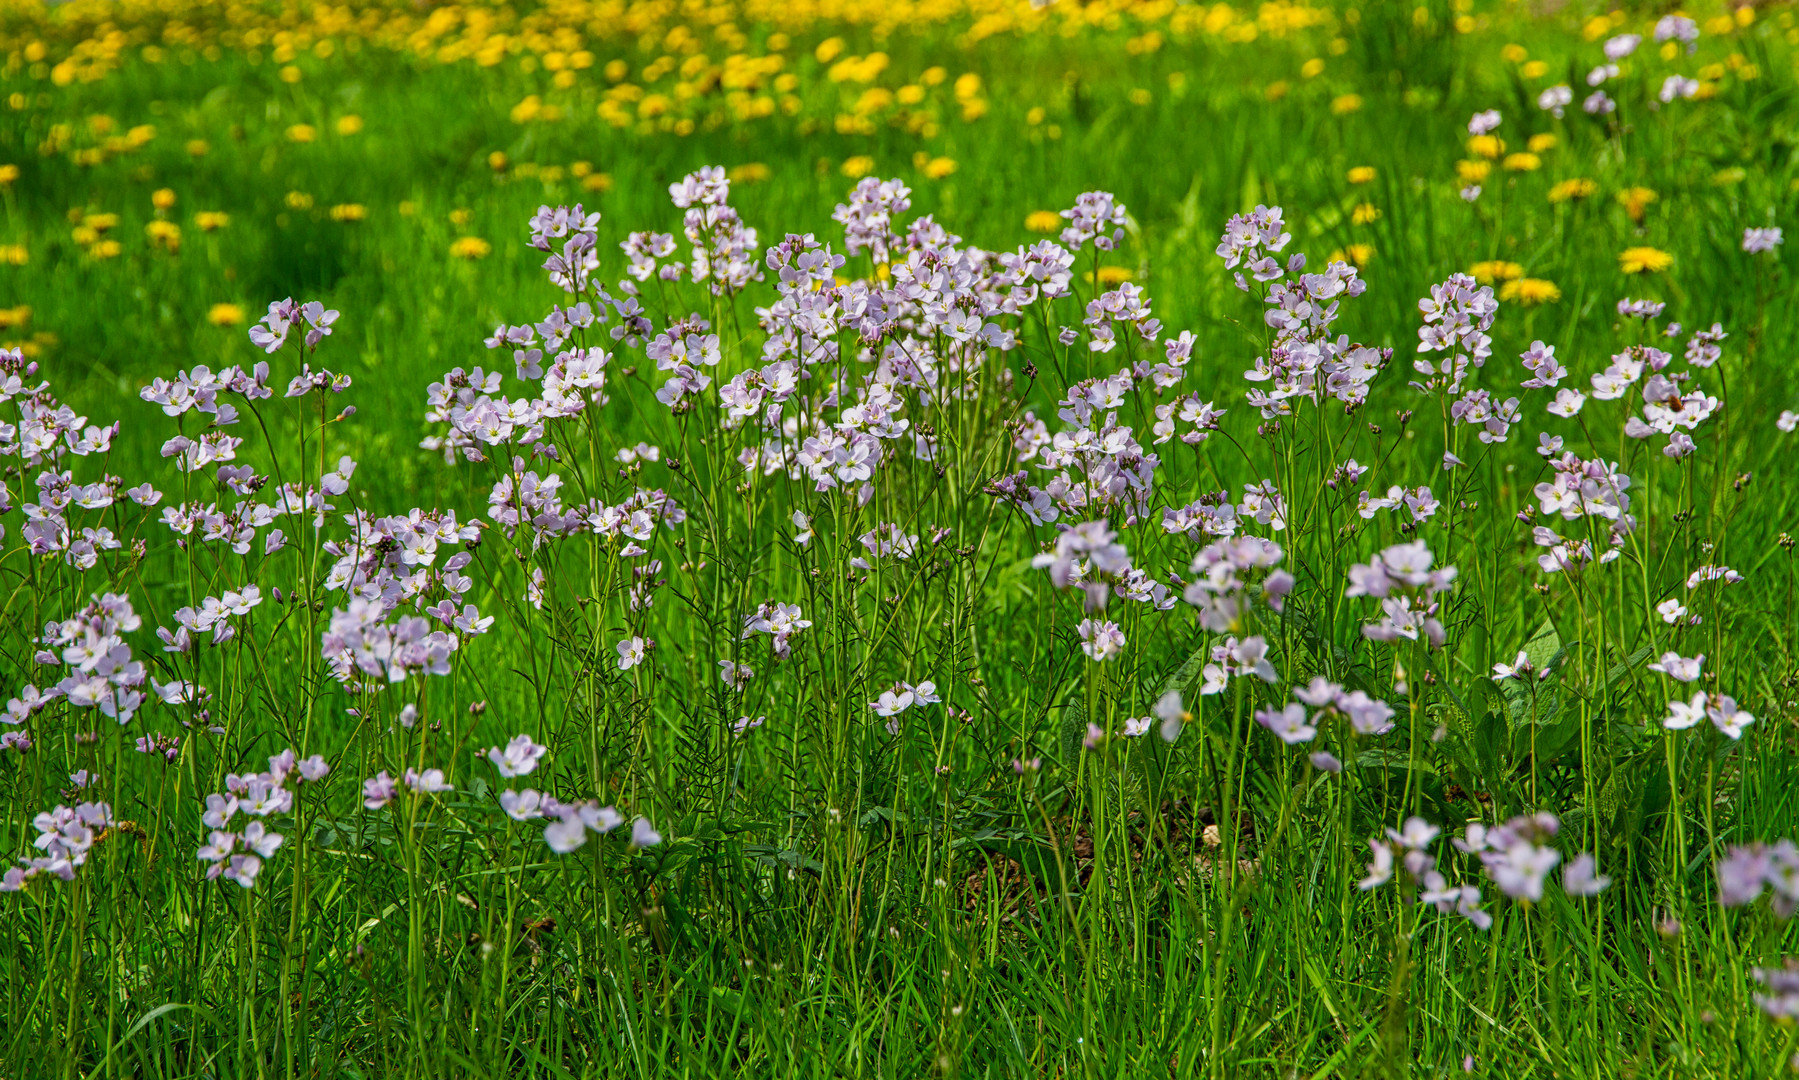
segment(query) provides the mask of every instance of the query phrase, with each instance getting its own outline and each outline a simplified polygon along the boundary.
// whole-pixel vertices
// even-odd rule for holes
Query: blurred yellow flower
[[[180,250],[181,232],[179,225],[165,220],[154,220],[146,224],[145,233],[152,245],[164,248],[173,254]]]
[[[1350,93],[1339,96],[1332,100],[1330,107],[1332,114],[1341,116],[1356,112],[1362,107],[1363,100],[1359,94]]]
[[[1323,73],[1326,64],[1323,59],[1315,57],[1306,61],[1300,68],[1300,73],[1303,78],[1311,79]]]
[[[1522,46],[1514,43],[1505,45],[1501,50],[1501,58],[1510,63],[1520,63],[1528,59],[1528,51]]]
[[[233,326],[240,325],[244,320],[244,311],[239,305],[231,303],[215,303],[209,309],[207,315],[207,321],[214,326]]]
[[[972,99],[979,94],[982,87],[981,77],[977,74],[970,72],[957,77],[953,88],[955,96],[962,100]]]
[[[98,259],[108,259],[116,257],[122,252],[122,246],[118,241],[108,239],[96,242],[88,250],[90,255]]]
[[[928,86],[940,85],[947,77],[947,70],[940,66],[934,66],[925,70],[920,77],[920,81]]]
[[[1619,192],[1616,197],[1618,202],[1622,205],[1631,219],[1636,222],[1642,223],[1647,205],[1658,200],[1656,191],[1642,187],[1634,187]]]
[[[173,207],[177,200],[176,194],[172,189],[162,188],[152,192],[151,199],[153,207],[158,210],[167,210]]]
[[[1356,205],[1352,211],[1352,224],[1361,225],[1371,223],[1381,218],[1381,210],[1370,203],[1366,202]]]
[[[459,226],[467,224],[472,218],[472,212],[466,208],[458,208],[451,211],[448,217],[451,223]]]
[[[210,151],[210,146],[207,141],[200,139],[194,139],[188,141],[185,145],[186,152],[191,156],[200,157],[207,155]]]
[[[1528,306],[1559,301],[1561,294],[1560,288],[1548,280],[1529,278],[1507,281],[1498,291],[1498,298],[1503,301],[1521,303]]]
[[[115,213],[97,213],[99,214],[86,215],[84,219],[85,224],[98,232],[105,232],[117,226],[119,222],[119,216]]]
[[[1522,276],[1523,270],[1519,264],[1500,260],[1490,260],[1475,263],[1470,269],[1470,274],[1481,284],[1510,281]]]
[[[17,180],[20,174],[20,169],[16,164],[8,164],[0,165],[0,186],[6,186]]]
[[[333,221],[344,222],[363,221],[367,215],[367,208],[361,204],[350,203],[334,205],[329,209],[329,216]]]
[[[1459,160],[1455,165],[1455,178],[1466,184],[1480,184],[1493,169],[1493,162],[1477,162],[1477,160]]]
[[[829,63],[844,51],[846,42],[840,37],[832,37],[824,40],[814,49],[814,57],[821,64]]]
[[[15,266],[27,265],[29,258],[28,250],[23,244],[15,244],[11,245],[0,245],[0,263]]]
[[[507,168],[508,162],[508,157],[504,152],[496,150],[492,152],[488,155],[486,160],[489,167],[496,172],[502,172]]]
[[[1332,252],[1326,263],[1337,262],[1347,263],[1360,267],[1364,266],[1371,260],[1375,253],[1373,246],[1365,243],[1356,243]]]
[[[1559,203],[1577,199],[1584,199],[1594,194],[1597,190],[1597,183],[1587,178],[1573,178],[1558,183],[1551,188],[1548,194],[1548,202]]]
[[[728,178],[734,182],[747,183],[766,181],[771,175],[771,170],[767,165],[759,162],[753,162],[736,166],[727,171]]]
[[[1506,144],[1499,137],[1489,134],[1482,134],[1469,137],[1467,147],[1470,153],[1479,157],[1490,159],[1497,159],[1505,150]]]
[[[299,82],[302,77],[302,71],[297,67],[292,65],[288,65],[281,68],[279,72],[279,77],[283,82],[291,84]]]
[[[927,177],[934,180],[943,179],[956,171],[957,166],[955,160],[942,156],[931,159],[922,169]]]
[[[860,178],[867,175],[873,170],[875,163],[872,157],[865,155],[857,155],[849,158],[842,163],[841,170],[843,175],[852,179]]]
[[[1279,80],[1266,87],[1264,91],[1264,97],[1270,101],[1278,101],[1283,99],[1288,93],[1290,89],[1289,83],[1284,80]]]
[[[926,95],[923,87],[916,84],[902,85],[896,92],[895,97],[899,104],[911,106],[921,103]]]
[[[1129,91],[1128,98],[1134,104],[1140,106],[1146,106],[1150,104],[1152,100],[1152,96],[1149,90],[1141,88],[1135,88]]]
[[[1039,233],[1053,233],[1059,231],[1062,226],[1062,219],[1057,212],[1045,210],[1037,210],[1028,214],[1025,220],[1025,226],[1027,230]]]
[[[293,124],[286,129],[286,136],[289,141],[300,143],[310,143],[316,140],[317,134],[316,130],[313,126],[306,124]]]
[[[335,129],[338,135],[349,136],[362,132],[364,126],[363,119],[358,115],[351,114],[340,117],[336,122]]]
[[[1507,155],[1503,162],[1503,168],[1508,171],[1516,171],[1527,172],[1537,170],[1541,164],[1541,158],[1533,153],[1520,152]]]
[[[1369,166],[1359,166],[1348,169],[1347,179],[1350,184],[1365,184],[1373,181],[1376,177],[1376,168]]]
[[[0,308],[0,329],[19,328],[28,324],[32,314],[32,308],[22,305],[14,308]]]
[[[1126,268],[1114,266],[1101,266],[1098,271],[1099,282],[1104,285],[1116,285],[1131,280],[1133,276],[1132,271]]]
[[[1553,148],[1558,145],[1558,137],[1551,133],[1540,133],[1531,136],[1527,141],[1527,149],[1534,153],[1541,153]]]
[[[613,187],[613,180],[610,174],[601,172],[588,174],[582,178],[582,187],[584,191],[598,193],[608,191]]]
[[[298,191],[289,191],[285,197],[285,203],[290,209],[301,210],[309,209],[313,206],[314,200],[310,194]]]
[[[1622,271],[1627,274],[1653,273],[1667,270],[1674,262],[1673,255],[1651,247],[1639,246],[1626,249],[1619,256]]]
[[[1520,68],[1520,72],[1523,77],[1529,79],[1535,79],[1544,76],[1549,70],[1547,62],[1538,60],[1525,62]]]
[[[458,238],[451,246],[449,251],[452,257],[468,260],[475,260],[483,258],[490,254],[492,249],[490,244],[482,238],[471,236]]]
[[[195,214],[195,224],[202,232],[211,232],[227,226],[230,219],[228,213],[213,211],[202,211]]]

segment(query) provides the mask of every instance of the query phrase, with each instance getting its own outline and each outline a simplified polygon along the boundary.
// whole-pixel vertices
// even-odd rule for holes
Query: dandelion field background
[[[1774,1076],[1799,1068],[1795,721],[1792,264],[1781,234],[1799,196],[1793,7],[1089,3],[558,3],[519,7],[0,2],[0,596],[0,847],[17,860],[0,883],[0,1076]]]

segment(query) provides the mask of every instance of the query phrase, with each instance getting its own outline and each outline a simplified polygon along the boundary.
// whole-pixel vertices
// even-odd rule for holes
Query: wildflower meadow
[[[1765,1078],[1799,1072],[1799,379],[1792,226],[1799,206],[1799,12],[1792,3],[1180,2],[1173,0],[525,0],[519,4],[280,0],[0,0],[0,1078],[1214,1077]]]

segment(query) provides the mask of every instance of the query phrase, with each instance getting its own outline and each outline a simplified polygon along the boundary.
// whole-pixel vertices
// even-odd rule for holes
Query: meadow
[[[0,0],[0,858],[0,1077],[1771,1077],[1799,1070],[1799,659],[1794,658],[1799,324],[1785,227],[1799,204],[1799,10],[1786,3],[1667,5],[946,0],[567,0],[511,5]]]

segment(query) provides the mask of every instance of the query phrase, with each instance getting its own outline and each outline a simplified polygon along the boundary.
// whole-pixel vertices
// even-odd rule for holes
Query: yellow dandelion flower
[[[471,236],[466,236],[458,239],[451,245],[449,252],[452,257],[468,260],[477,260],[485,257],[490,254],[492,249],[490,244],[482,238]]]
[[[1372,204],[1364,202],[1355,206],[1352,212],[1352,223],[1356,225],[1368,224],[1379,219],[1382,212]]]
[[[1560,288],[1548,280],[1529,278],[1521,278],[1516,280],[1508,281],[1499,289],[1498,296],[1501,301],[1521,303],[1528,306],[1559,301],[1561,294]]]
[[[1132,271],[1126,268],[1114,266],[1101,266],[1098,271],[1099,282],[1104,285],[1117,285],[1131,280],[1133,276]]]
[[[210,152],[210,145],[206,140],[198,139],[188,140],[185,146],[186,152],[192,157],[204,157]]]
[[[1359,166],[1348,169],[1347,179],[1350,184],[1364,184],[1372,182],[1376,177],[1376,168],[1369,166]]]
[[[119,216],[115,213],[100,213],[86,216],[84,220],[87,225],[98,232],[105,232],[117,226],[119,222]]]
[[[122,246],[119,241],[107,239],[96,242],[88,249],[90,255],[97,259],[113,259],[122,253]]]
[[[1031,232],[1044,233],[1056,233],[1062,228],[1062,219],[1057,212],[1045,210],[1037,210],[1028,214],[1025,220],[1025,228]]]
[[[1573,178],[1558,183],[1551,188],[1548,194],[1548,201],[1555,203],[1588,198],[1597,191],[1597,183],[1587,178]]]
[[[472,219],[472,212],[466,208],[458,208],[451,211],[448,217],[451,223],[458,226],[465,225]]]
[[[298,67],[291,65],[283,66],[279,71],[279,77],[284,83],[293,84],[299,82],[302,77],[302,72]]]
[[[178,199],[173,189],[163,188],[152,192],[151,201],[154,208],[158,210],[167,210],[173,207]]]
[[[1508,282],[1521,277],[1524,271],[1519,264],[1500,260],[1490,260],[1475,263],[1470,269],[1470,274],[1481,284],[1492,284],[1496,282]]]
[[[165,220],[155,220],[146,224],[145,233],[152,245],[164,248],[172,253],[180,251],[181,231],[179,225]]]
[[[1519,152],[1507,155],[1502,164],[1506,171],[1528,172],[1537,170],[1541,164],[1541,159],[1536,153]]]
[[[1308,60],[1301,66],[1300,73],[1303,78],[1310,79],[1322,74],[1325,68],[1325,63],[1323,59],[1314,57]]]
[[[20,170],[17,164],[8,164],[0,165],[0,186],[6,186],[17,180],[20,174]]]
[[[1272,102],[1284,99],[1290,91],[1290,84],[1284,80],[1279,80],[1267,86],[1264,92],[1265,99]]]
[[[772,174],[770,169],[766,164],[758,162],[752,162],[733,167],[726,172],[728,177],[732,182],[747,183],[760,182],[768,180]]]
[[[1140,106],[1148,106],[1151,102],[1152,96],[1149,90],[1141,88],[1134,88],[1129,92],[1128,97],[1133,104]]]
[[[364,123],[360,115],[350,114],[340,117],[335,124],[335,131],[342,136],[350,136],[361,132],[364,127]]]
[[[926,176],[933,180],[943,179],[956,171],[957,166],[955,160],[941,156],[932,159],[924,165],[923,170]]]
[[[228,213],[213,211],[202,211],[195,214],[195,224],[202,232],[211,232],[227,226],[230,219]]]
[[[955,96],[960,100],[967,100],[972,99],[980,93],[982,86],[982,80],[978,74],[970,72],[957,77],[953,88]]]
[[[317,132],[313,126],[306,124],[293,124],[286,129],[286,136],[288,140],[297,143],[310,143],[316,140]]]
[[[920,81],[927,86],[934,86],[939,85],[945,81],[948,73],[944,67],[934,66],[925,70],[920,77]]]
[[[1674,259],[1672,255],[1655,248],[1643,246],[1629,248],[1619,254],[1619,259],[1622,271],[1627,274],[1656,273],[1665,271],[1672,266]]]
[[[27,264],[29,260],[28,250],[24,244],[13,244],[11,245],[0,245],[0,263],[15,266],[22,266]]]
[[[613,178],[607,173],[600,172],[587,175],[582,178],[582,187],[585,191],[597,193],[608,191],[613,187]]]
[[[298,191],[289,191],[285,197],[285,202],[288,207],[295,210],[303,210],[310,209],[314,202],[313,196],[307,193]]]
[[[1549,69],[1547,62],[1537,60],[1524,63],[1520,69],[1520,74],[1527,79],[1536,79],[1546,75]]]
[[[1505,45],[1501,50],[1501,58],[1507,62],[1516,64],[1524,62],[1528,57],[1528,51],[1522,46],[1514,43]]]
[[[1534,153],[1543,153],[1557,146],[1559,141],[1557,135],[1550,133],[1539,133],[1530,137],[1527,142],[1527,149]]]
[[[1632,220],[1639,223],[1643,220],[1646,208],[1651,203],[1657,201],[1659,197],[1655,191],[1642,187],[1634,187],[1620,192],[1615,196]]]
[[[842,163],[841,170],[843,175],[852,179],[858,179],[869,174],[874,169],[875,163],[872,157],[865,155],[857,155],[849,158]]]
[[[361,204],[350,203],[334,205],[329,209],[329,216],[333,221],[344,222],[354,222],[364,220],[367,216],[367,207]]]
[[[1496,159],[1504,153],[1506,146],[1503,140],[1496,136],[1489,134],[1482,134],[1469,137],[1467,147],[1470,153],[1478,157],[1490,159]]]
[[[32,314],[32,308],[22,305],[15,308],[0,308],[0,329],[21,328],[28,324]]]
[[[215,303],[208,309],[207,320],[211,325],[223,327],[240,325],[244,320],[244,311],[239,305],[231,303]]]
[[[1465,183],[1479,183],[1485,180],[1491,171],[1491,163],[1483,160],[1459,160],[1456,166],[1458,178]]]
[[[1360,267],[1364,266],[1371,260],[1375,253],[1373,246],[1365,243],[1349,244],[1346,248],[1333,251],[1326,263],[1347,263]]]
[[[496,150],[487,155],[487,165],[495,172],[504,172],[508,165],[508,157],[504,152]]]
[[[1332,114],[1340,116],[1357,112],[1362,106],[1363,100],[1359,94],[1350,93],[1338,96],[1332,100],[1330,107]]]
[[[895,93],[895,98],[899,104],[908,106],[920,104],[924,101],[926,94],[924,88],[917,84],[907,84],[900,87]]]

